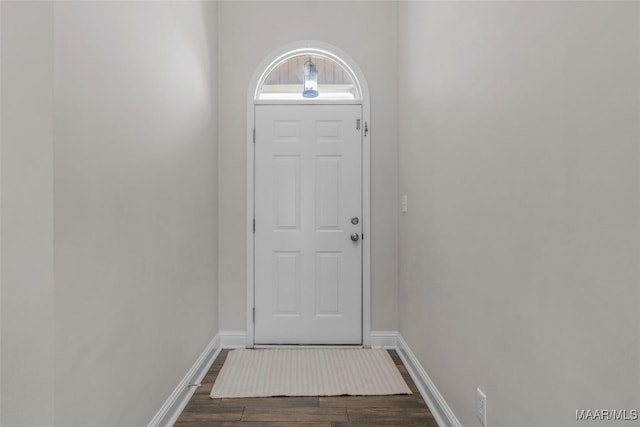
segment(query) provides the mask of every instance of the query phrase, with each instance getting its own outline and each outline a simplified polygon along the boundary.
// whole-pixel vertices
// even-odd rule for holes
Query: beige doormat
[[[242,349],[230,351],[211,391],[210,398],[264,397],[275,396],[312,396],[412,394],[387,351],[383,349],[322,349]]]

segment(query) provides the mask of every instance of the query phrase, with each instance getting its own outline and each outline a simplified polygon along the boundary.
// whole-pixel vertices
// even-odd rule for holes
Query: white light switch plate
[[[403,213],[407,213],[408,211],[408,200],[407,195],[402,195],[401,206],[402,211]]]

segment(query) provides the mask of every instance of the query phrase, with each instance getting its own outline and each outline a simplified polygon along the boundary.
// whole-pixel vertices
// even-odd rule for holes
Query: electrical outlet
[[[486,400],[487,398],[483,391],[479,388],[477,388],[476,393],[476,403],[477,415],[483,427],[487,427],[487,415]]]

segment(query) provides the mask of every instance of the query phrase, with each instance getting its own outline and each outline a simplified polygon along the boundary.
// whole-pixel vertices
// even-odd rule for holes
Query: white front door
[[[362,164],[361,105],[255,105],[255,297],[255,344],[362,344],[362,199],[361,170]]]

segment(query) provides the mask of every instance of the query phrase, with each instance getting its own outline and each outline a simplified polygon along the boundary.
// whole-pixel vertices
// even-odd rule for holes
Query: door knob
[[[353,242],[357,242],[358,241],[360,237],[358,233],[352,233],[350,237]]]
[[[353,217],[352,219],[351,217],[351,222],[353,225],[357,225],[359,222],[359,218],[357,217]]]

